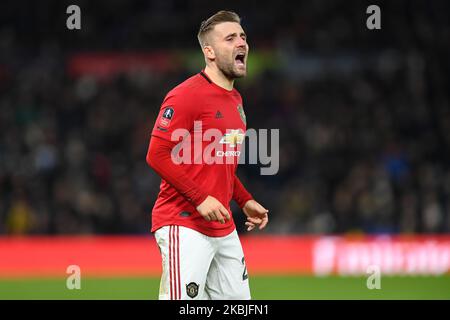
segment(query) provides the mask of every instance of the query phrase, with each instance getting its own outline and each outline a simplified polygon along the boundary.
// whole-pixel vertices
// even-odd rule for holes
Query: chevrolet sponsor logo
[[[239,129],[234,129],[236,130],[231,130],[231,132],[224,135],[220,141],[220,144],[227,144],[231,147],[233,147],[237,145],[238,144],[242,144],[243,140],[244,140],[245,134],[241,133]]]

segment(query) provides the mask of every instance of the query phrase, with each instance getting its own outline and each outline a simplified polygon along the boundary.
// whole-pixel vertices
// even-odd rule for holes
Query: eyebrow
[[[231,36],[234,37],[238,36],[237,35],[237,33],[232,33],[230,34],[229,34],[224,37],[225,39]],[[246,37],[248,36],[244,33],[246,32],[241,32],[240,35],[241,37],[242,35]]]

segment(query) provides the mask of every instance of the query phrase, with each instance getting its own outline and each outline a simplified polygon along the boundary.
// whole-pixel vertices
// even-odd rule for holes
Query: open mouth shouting
[[[238,68],[243,69],[245,69],[246,65],[246,53],[244,52],[238,52],[235,57],[235,64]]]

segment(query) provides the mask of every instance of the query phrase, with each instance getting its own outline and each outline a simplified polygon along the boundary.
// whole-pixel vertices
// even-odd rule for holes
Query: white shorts
[[[162,256],[162,275],[159,296],[159,300],[177,299],[214,300],[247,300],[251,299],[248,276],[241,244],[236,230],[224,237],[209,237],[192,229],[180,226],[165,226],[155,231],[155,237]]]

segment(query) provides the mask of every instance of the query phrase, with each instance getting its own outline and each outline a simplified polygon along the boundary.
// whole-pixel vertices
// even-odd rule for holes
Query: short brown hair
[[[197,37],[201,47],[203,47],[205,42],[205,37],[207,33],[213,29],[215,25],[224,22],[232,22],[241,23],[241,18],[235,12],[222,10],[216,13],[210,17],[206,20],[202,21]]]

